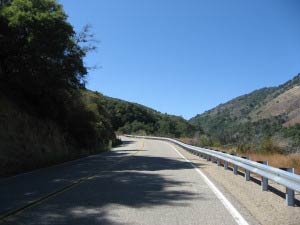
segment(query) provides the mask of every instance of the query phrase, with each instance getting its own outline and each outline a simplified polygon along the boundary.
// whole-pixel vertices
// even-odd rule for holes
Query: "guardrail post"
[[[251,177],[250,175],[250,171],[245,169],[245,179],[246,181],[250,181]],[[250,160],[250,158],[248,157],[241,157],[248,160]]]
[[[268,178],[262,177],[261,185],[262,189],[262,191],[267,191],[268,189]],[[268,161],[261,161],[263,162],[259,162],[265,165],[268,165]]]
[[[215,157],[211,157],[212,164],[213,163],[217,162],[216,161],[216,158]]]
[[[228,168],[228,162],[226,161],[224,161],[224,169],[227,170]]]
[[[295,202],[295,191],[289,188],[286,188],[286,202],[287,206],[294,206]],[[287,168],[287,171],[293,173],[294,173],[294,168]]]
[[[245,179],[246,181],[250,181],[251,177],[250,171],[249,170],[245,170]]]
[[[209,161],[210,161],[210,156],[208,155],[206,155],[206,160]]]
[[[238,173],[238,166],[233,164],[233,171],[234,175],[237,175]],[[235,156],[236,156],[236,155],[232,153],[229,155]]]
[[[238,166],[237,165],[233,165],[233,171],[234,175],[237,175],[238,173]]]

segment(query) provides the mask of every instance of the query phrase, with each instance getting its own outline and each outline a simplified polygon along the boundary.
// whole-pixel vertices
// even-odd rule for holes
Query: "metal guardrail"
[[[286,187],[286,204],[289,206],[294,206],[295,202],[295,191],[300,192],[300,175],[294,174],[293,169],[288,169],[287,171],[264,164],[250,160],[249,159],[214,150],[202,148],[186,144],[174,139],[161,137],[141,136],[126,135],[124,136],[139,138],[158,140],[168,141],[178,145],[182,147],[188,151],[194,154],[199,155],[209,160],[217,162],[217,166],[221,166],[221,160],[224,161],[224,168],[227,169],[229,163],[233,164],[233,170],[234,174],[237,174],[237,167],[245,168],[245,178],[248,182],[250,179],[250,172],[257,174],[262,176],[262,190],[264,191],[268,190],[268,179],[272,180]]]

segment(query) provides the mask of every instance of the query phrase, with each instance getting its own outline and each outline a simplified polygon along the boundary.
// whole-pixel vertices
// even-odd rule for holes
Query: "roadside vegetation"
[[[257,90],[249,94],[241,96],[219,106],[193,118],[190,121],[195,127],[204,131],[205,135],[197,137],[199,145],[216,147],[223,146],[227,148],[233,147],[237,148],[239,152],[246,152],[250,151],[258,153],[281,153],[286,154],[291,153],[300,152],[300,103],[300,75],[296,75],[292,80],[288,81],[284,84],[277,87],[265,88]]]
[[[176,138],[187,137],[186,141],[199,146],[223,149],[241,154],[248,154],[252,157],[268,157],[272,154],[274,159],[269,159],[275,164],[280,162],[282,166],[288,165],[299,168],[299,156],[295,153],[300,151],[300,107],[299,103],[300,93],[300,74],[279,87],[264,88],[232,100],[187,121],[183,117],[164,114],[142,105],[108,97],[85,88],[88,67],[84,63],[84,59],[88,52],[94,50],[93,37],[88,27],[84,27],[81,32],[75,32],[60,4],[55,0],[0,0],[0,163],[0,176],[5,176],[73,159],[107,150],[121,141],[116,138],[116,134],[155,135]]]
[[[193,138],[182,138],[184,142],[199,146],[225,151],[242,156],[248,156],[252,159],[258,161],[269,161],[269,164],[275,167],[288,167],[295,168],[296,172],[300,174],[300,104],[300,73],[292,79],[277,87],[265,88],[257,90],[249,94],[241,96],[219,106],[193,118],[189,121],[197,128],[203,130],[203,133],[196,133]]]
[[[101,107],[91,108],[83,99],[81,92],[84,88],[87,69],[84,64],[83,59],[89,51],[94,49],[89,40],[91,37],[88,29],[84,28],[82,32],[76,33],[71,25],[67,21],[67,16],[60,5],[55,0],[2,0],[0,11],[0,97],[1,104],[0,113],[0,152],[1,162],[0,175],[7,175],[91,154],[108,149],[117,141],[108,116]]]
[[[232,154],[235,154],[239,156],[249,157],[252,161],[268,161],[269,165],[279,168],[295,168],[295,173],[300,174],[300,153],[286,153],[285,151],[279,150],[274,146],[273,146],[269,139],[265,141],[264,145],[261,146],[261,149],[257,150],[253,150],[249,144],[247,151],[241,151],[238,147],[234,147],[222,146],[220,144],[216,145],[212,145],[211,146],[212,142],[207,141],[207,136],[203,135],[199,138],[203,138],[200,142],[197,136],[193,138],[189,138],[187,137],[183,138],[179,138],[178,140],[191,145],[222,151]]]
[[[87,90],[82,91],[85,101],[90,103],[90,108],[95,108],[97,105],[103,107],[107,113],[107,115],[110,119],[113,130],[120,134],[152,135],[170,137],[192,137],[196,131],[195,127],[193,126],[187,121],[181,117],[167,114],[164,114],[142,105],[121,100],[105,96],[98,92],[94,92]]]
[[[55,0],[0,0],[0,163],[0,176],[5,176],[73,159],[107,150],[121,141],[116,138],[116,133],[126,133],[175,137],[186,136],[192,136],[195,128],[182,118],[161,113],[141,105],[107,97],[97,92],[88,91],[85,87],[88,68],[84,63],[84,58],[89,52],[94,50],[93,37],[88,27],[84,27],[81,32],[76,33],[72,25],[67,21],[67,17],[61,5]]]

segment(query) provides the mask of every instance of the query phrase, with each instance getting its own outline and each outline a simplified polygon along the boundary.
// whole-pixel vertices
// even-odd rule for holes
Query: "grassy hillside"
[[[241,148],[261,150],[268,151],[272,149],[278,151],[284,150],[287,151],[294,151],[299,148],[300,140],[299,124],[300,120],[300,75],[296,75],[293,79],[278,87],[264,88],[239,97],[218,106],[200,115],[198,115],[190,120],[191,124],[204,130],[212,144],[231,145],[237,145]]]
[[[266,103],[266,104],[261,107],[259,111],[255,112],[253,112],[257,114],[257,120],[277,116],[284,115],[286,116],[286,120],[284,126],[287,127],[292,126],[300,122],[300,86],[294,86],[289,89],[276,97],[267,102]]]
[[[130,134],[137,134],[167,136],[172,137],[193,136],[196,130],[195,127],[190,124],[186,120],[181,117],[172,115],[164,114],[142,105],[121,100],[105,96],[99,93],[86,90],[83,93],[86,102],[92,102],[102,106],[107,112],[111,122],[113,129],[117,132],[125,133]]]

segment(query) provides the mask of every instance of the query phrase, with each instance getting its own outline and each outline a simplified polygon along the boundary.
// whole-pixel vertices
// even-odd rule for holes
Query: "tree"
[[[86,48],[80,46],[80,42],[84,42],[85,35],[77,35],[73,29],[72,25],[67,22],[67,17],[61,6],[53,0],[15,0],[11,1],[3,1],[0,13],[1,22],[0,51],[0,82],[6,86],[1,89],[9,89],[13,88],[20,96],[24,95],[47,113],[51,107],[51,103],[61,101],[62,92],[70,92],[83,86],[87,70],[83,62],[83,57],[87,54]],[[52,107],[53,110],[58,107]]]
[[[114,139],[113,131],[106,115],[100,114],[100,111],[104,111],[100,107],[94,110],[87,107],[83,99],[80,90],[84,87],[87,70],[83,62],[83,59],[89,50],[94,49],[90,44],[89,40],[90,36],[88,27],[84,28],[83,32],[76,34],[71,24],[67,22],[67,16],[64,12],[61,5],[54,0],[8,0],[1,1],[0,16],[0,90],[14,101],[27,107],[27,111],[40,117],[50,119],[58,123],[63,132],[68,134],[69,143],[74,144],[81,149],[87,149],[91,150],[98,149],[102,146],[107,146],[110,140]]]

